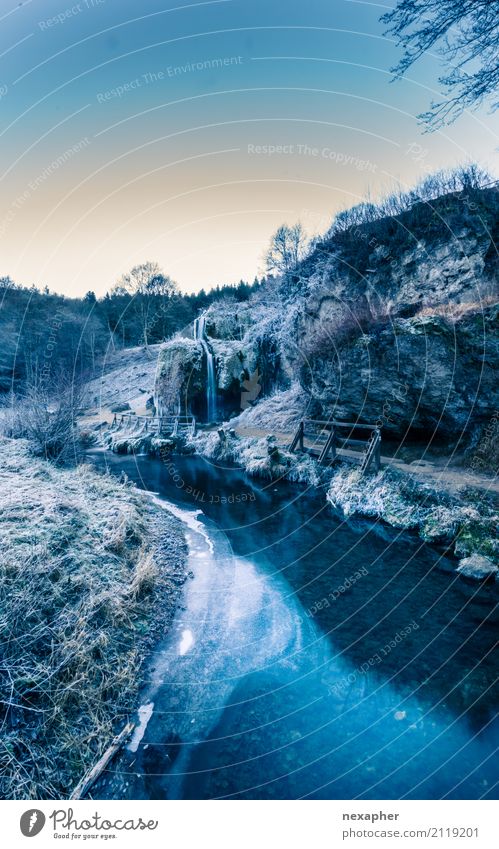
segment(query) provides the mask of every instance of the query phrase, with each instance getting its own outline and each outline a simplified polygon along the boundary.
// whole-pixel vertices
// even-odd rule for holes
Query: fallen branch
[[[134,723],[128,723],[119,734],[116,736],[111,744],[95,765],[89,770],[78,784],[69,799],[81,799],[101,774],[111,760],[116,754],[130,734],[134,727]]]

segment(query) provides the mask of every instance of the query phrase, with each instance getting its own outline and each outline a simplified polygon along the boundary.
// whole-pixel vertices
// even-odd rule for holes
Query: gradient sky
[[[103,295],[132,264],[153,259],[188,292],[252,277],[262,270],[262,254],[276,226],[301,220],[309,233],[324,231],[337,210],[390,189],[397,182],[407,187],[426,172],[473,158],[497,173],[499,118],[485,109],[466,115],[440,133],[424,134],[415,117],[438,95],[439,57],[426,55],[402,82],[392,83],[389,70],[401,54],[385,36],[378,17],[393,4],[342,0],[227,0],[195,3],[178,0],[26,0],[22,3],[0,0],[0,211],[1,275],[75,296],[90,290]],[[257,148],[272,145],[283,149],[270,156]]]

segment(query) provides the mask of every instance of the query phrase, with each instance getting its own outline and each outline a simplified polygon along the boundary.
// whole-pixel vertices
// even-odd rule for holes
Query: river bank
[[[395,528],[417,531],[424,541],[434,544],[456,558],[456,568],[468,579],[499,581],[499,518],[498,499],[492,476],[490,489],[486,489],[486,478],[480,488],[476,486],[474,478],[465,470],[452,469],[450,483],[445,477],[425,476],[424,468],[418,467],[414,472],[392,465],[385,465],[379,473],[360,477],[357,466],[350,458],[344,457],[333,467],[321,466],[309,455],[291,453],[276,436],[243,436],[226,426],[218,430],[201,431],[195,436],[162,439],[149,435],[131,435],[118,431],[104,437],[107,446],[118,453],[146,453],[165,459],[176,454],[194,453],[218,463],[234,463],[252,477],[273,481],[286,480],[319,488],[330,505],[346,517],[359,516],[381,520]]]
[[[21,440],[0,439],[0,500],[3,508],[0,523],[0,640],[4,648],[1,675],[3,738],[0,746],[1,794],[7,798],[67,798],[87,770],[98,760],[113,738],[135,712],[142,681],[144,659],[170,626],[187,578],[185,541],[182,523],[155,505],[127,479],[98,473],[87,465],[65,470],[30,455],[28,445]]]
[[[416,530],[424,541],[438,545],[441,549],[454,555],[459,561],[457,567],[468,579],[499,579],[499,541],[498,537],[499,515],[495,496],[466,485],[466,476],[463,474],[463,488],[457,491],[392,467],[385,468],[376,474],[361,476],[357,465],[344,458],[335,467],[323,468],[310,456],[292,454],[272,436],[262,438],[240,437],[230,430],[221,437],[219,433],[198,436],[190,441],[198,453],[216,460],[231,460],[243,467],[248,474],[273,480],[282,478],[325,489],[327,501],[346,518],[356,516],[379,519],[397,529]]]

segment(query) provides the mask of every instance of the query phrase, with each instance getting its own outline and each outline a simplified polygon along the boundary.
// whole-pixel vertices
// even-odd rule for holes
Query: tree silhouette
[[[381,17],[381,21],[389,26],[386,33],[394,37],[405,53],[399,63],[392,71],[400,78],[424,53],[436,48],[444,60],[446,71],[439,79],[440,83],[448,89],[448,96],[439,102],[432,102],[430,110],[418,116],[431,129],[436,129],[455,120],[464,110],[477,106],[496,93],[499,82],[499,0],[399,0],[395,8]],[[498,103],[497,97],[491,103],[492,109],[497,109]]]
[[[285,224],[280,226],[272,237],[269,248],[266,255],[266,267],[269,272],[275,271],[279,274],[284,274],[293,270],[301,259],[305,251],[306,239],[301,223],[290,226]]]
[[[114,295],[127,294],[132,295],[140,321],[142,339],[146,347],[148,346],[149,332],[152,319],[157,317],[159,301],[169,298],[177,291],[177,287],[170,277],[164,275],[156,262],[147,262],[133,267],[130,271],[122,276],[114,290]]]

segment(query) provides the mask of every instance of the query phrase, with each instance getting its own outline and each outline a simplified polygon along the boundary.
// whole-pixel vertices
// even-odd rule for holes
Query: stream
[[[220,467],[200,457],[176,457],[166,463],[147,457],[129,457],[94,451],[88,457],[98,468],[126,474],[184,523],[193,578],[187,581],[183,603],[170,630],[151,659],[136,726],[125,750],[114,760],[92,794],[96,798],[167,799],[255,798],[376,799],[499,798],[497,691],[497,597],[495,589],[468,583],[451,571],[455,565],[411,533],[397,531],[370,520],[344,521],[325,501],[324,493],[283,482],[254,481],[237,469]]]

